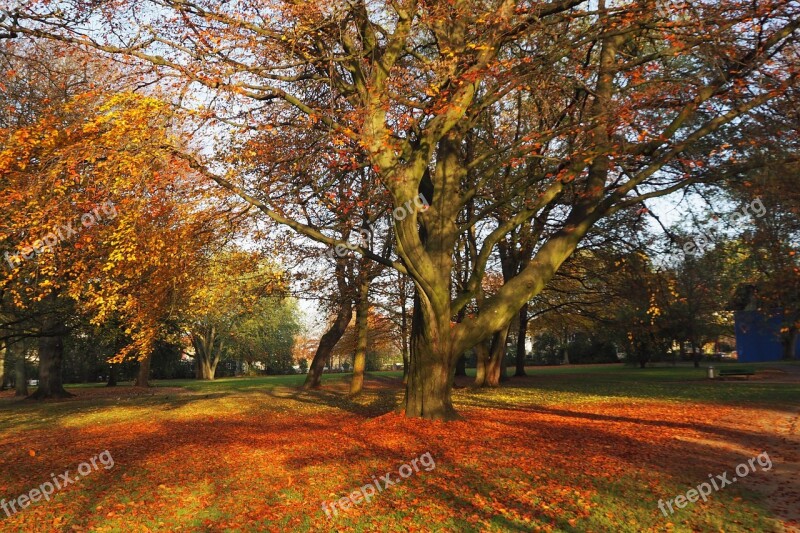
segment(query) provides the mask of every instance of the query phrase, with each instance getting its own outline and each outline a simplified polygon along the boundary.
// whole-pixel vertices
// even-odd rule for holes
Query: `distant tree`
[[[295,341],[300,330],[299,311],[295,300],[276,295],[260,297],[253,305],[247,314],[241,317],[240,321],[233,323],[229,341],[226,345],[224,357],[230,359],[241,360],[251,364],[258,362],[263,364],[269,372],[278,373],[292,371],[295,362],[294,351]],[[308,369],[307,359],[300,358],[299,362],[302,373],[306,373]],[[305,360],[305,371],[302,369]]]

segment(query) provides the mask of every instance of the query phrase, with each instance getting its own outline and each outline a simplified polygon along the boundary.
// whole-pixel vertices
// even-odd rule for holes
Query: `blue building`
[[[782,323],[782,318],[779,312],[770,317],[766,317],[763,313],[756,310],[739,310],[734,313],[735,325],[735,331],[738,361],[743,362],[762,362],[779,361],[783,358],[784,347],[781,341],[780,331]],[[798,350],[794,353],[800,353],[800,336],[796,339]]]

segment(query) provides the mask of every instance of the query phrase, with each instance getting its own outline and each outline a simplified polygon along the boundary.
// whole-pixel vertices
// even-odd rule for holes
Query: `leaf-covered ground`
[[[114,468],[101,469],[9,518],[0,509],[0,531],[692,531],[778,531],[795,528],[800,499],[798,414],[800,384],[783,378],[708,384],[692,369],[646,373],[618,368],[570,372],[531,370],[536,376],[514,380],[500,390],[457,389],[455,402],[465,419],[447,424],[405,419],[392,410],[401,396],[399,381],[391,375],[374,375],[365,394],[353,401],[346,397],[345,377],[332,376],[322,392],[297,391],[291,378],[236,379],[207,384],[170,382],[142,393],[131,388],[75,388],[76,399],[43,404],[16,401],[5,392],[0,402],[0,498],[12,499],[107,449],[114,458]],[[766,450],[774,465],[770,471],[758,471],[667,518],[658,510],[658,500],[674,497]],[[320,504],[338,499],[390,471],[396,480],[399,466],[429,451],[436,467],[419,472],[329,520]]]

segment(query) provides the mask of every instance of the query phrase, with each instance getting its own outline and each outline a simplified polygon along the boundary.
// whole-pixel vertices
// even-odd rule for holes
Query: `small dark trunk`
[[[118,373],[116,364],[109,364],[109,376],[106,387],[113,387],[117,386],[118,381],[117,380],[117,373]]]
[[[700,358],[701,354],[697,349],[695,342],[692,339],[691,344],[693,363],[694,368],[699,368],[700,366]]]
[[[332,351],[345,332],[353,314],[352,306],[350,302],[343,302],[332,325],[321,338],[320,342],[303,385],[304,389],[315,389],[321,387],[321,376],[323,372],[325,363],[330,360]]]
[[[516,367],[514,376],[518,377],[522,377],[526,376],[525,368],[526,346],[526,340],[528,320],[528,304],[526,304],[519,310],[516,358]]]
[[[63,335],[67,332],[62,322],[55,320],[48,320],[42,332],[44,336],[40,337],[38,345],[39,363],[39,381],[37,389],[29,398],[40,400],[44,399],[73,397],[73,395],[66,391],[63,386],[62,375],[63,347]]]
[[[18,350],[18,352],[14,367],[15,371],[15,396],[20,397],[28,396],[27,379],[25,365],[24,350]]]
[[[800,330],[792,327],[785,337],[783,358],[786,360],[792,361],[797,360],[797,351],[798,335],[800,335]]]
[[[149,382],[150,374],[150,367],[151,357],[149,353],[148,355],[139,361],[139,367],[136,379],[135,378],[134,386],[137,387],[146,388],[150,386]]]
[[[467,358],[465,352],[457,359],[456,365],[455,376],[466,376],[466,360]]]

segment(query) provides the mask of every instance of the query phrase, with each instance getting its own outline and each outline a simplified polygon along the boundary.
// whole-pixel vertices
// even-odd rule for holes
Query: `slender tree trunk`
[[[486,377],[484,386],[493,387],[498,387],[501,381],[503,372],[503,367],[505,367],[505,359],[507,343],[507,338],[510,324],[508,324],[500,331],[495,333],[493,337],[489,361],[486,366]]]
[[[331,359],[332,351],[344,333],[352,318],[353,312],[351,302],[343,302],[337,314],[336,318],[328,330],[322,337],[311,364],[309,372],[306,377],[303,388],[308,389],[315,389],[321,387],[321,377],[325,363]]]
[[[692,356],[694,365],[694,368],[699,368],[700,366],[700,355],[697,349],[695,341],[692,338],[691,342]]]
[[[139,362],[139,367],[137,375],[134,384],[135,387],[139,387],[146,388],[150,386],[149,381],[150,373],[151,353],[142,358]]]
[[[400,333],[401,337],[401,348],[403,363],[403,385],[407,385],[408,381],[409,357],[409,333],[405,289],[405,284],[401,284],[400,289],[403,293],[400,298],[401,306],[401,329]]]
[[[800,330],[792,327],[785,337],[784,348],[784,352],[783,356],[785,360],[793,361],[797,359],[797,351],[798,335],[800,335]]]
[[[350,394],[355,395],[361,392],[363,387],[364,375],[366,363],[366,356],[368,336],[368,318],[370,306],[369,297],[370,280],[366,275],[362,275],[363,279],[360,281],[356,317],[357,339],[353,365],[353,372],[350,389]]]
[[[29,398],[33,399],[64,398],[74,396],[64,389],[62,375],[63,347],[63,336],[67,333],[63,322],[56,318],[47,318],[42,329],[42,335],[39,339],[38,345],[39,365],[39,381],[37,389]]]
[[[487,367],[490,356],[490,346],[489,341],[483,341],[474,347],[476,355],[476,375],[474,384],[478,387],[482,387],[486,386],[487,374]]]
[[[403,385],[406,385],[408,381],[409,357],[409,353],[407,337],[405,337],[402,342],[404,346],[403,346],[402,350],[403,370],[403,376],[402,381]]]
[[[5,362],[7,350],[6,342],[3,342],[0,346],[0,391],[6,390],[6,381]]]
[[[527,303],[519,310],[516,358],[516,364],[515,377],[522,377],[526,376],[525,368],[526,348],[526,341],[528,321],[528,305]]]
[[[25,350],[21,347],[17,347],[16,352],[16,356],[14,364],[15,380],[15,396],[20,397],[28,396],[27,379],[25,364]]]
[[[565,328],[563,339],[563,361],[562,361],[564,365],[570,365],[569,352],[569,335],[567,330]]]

